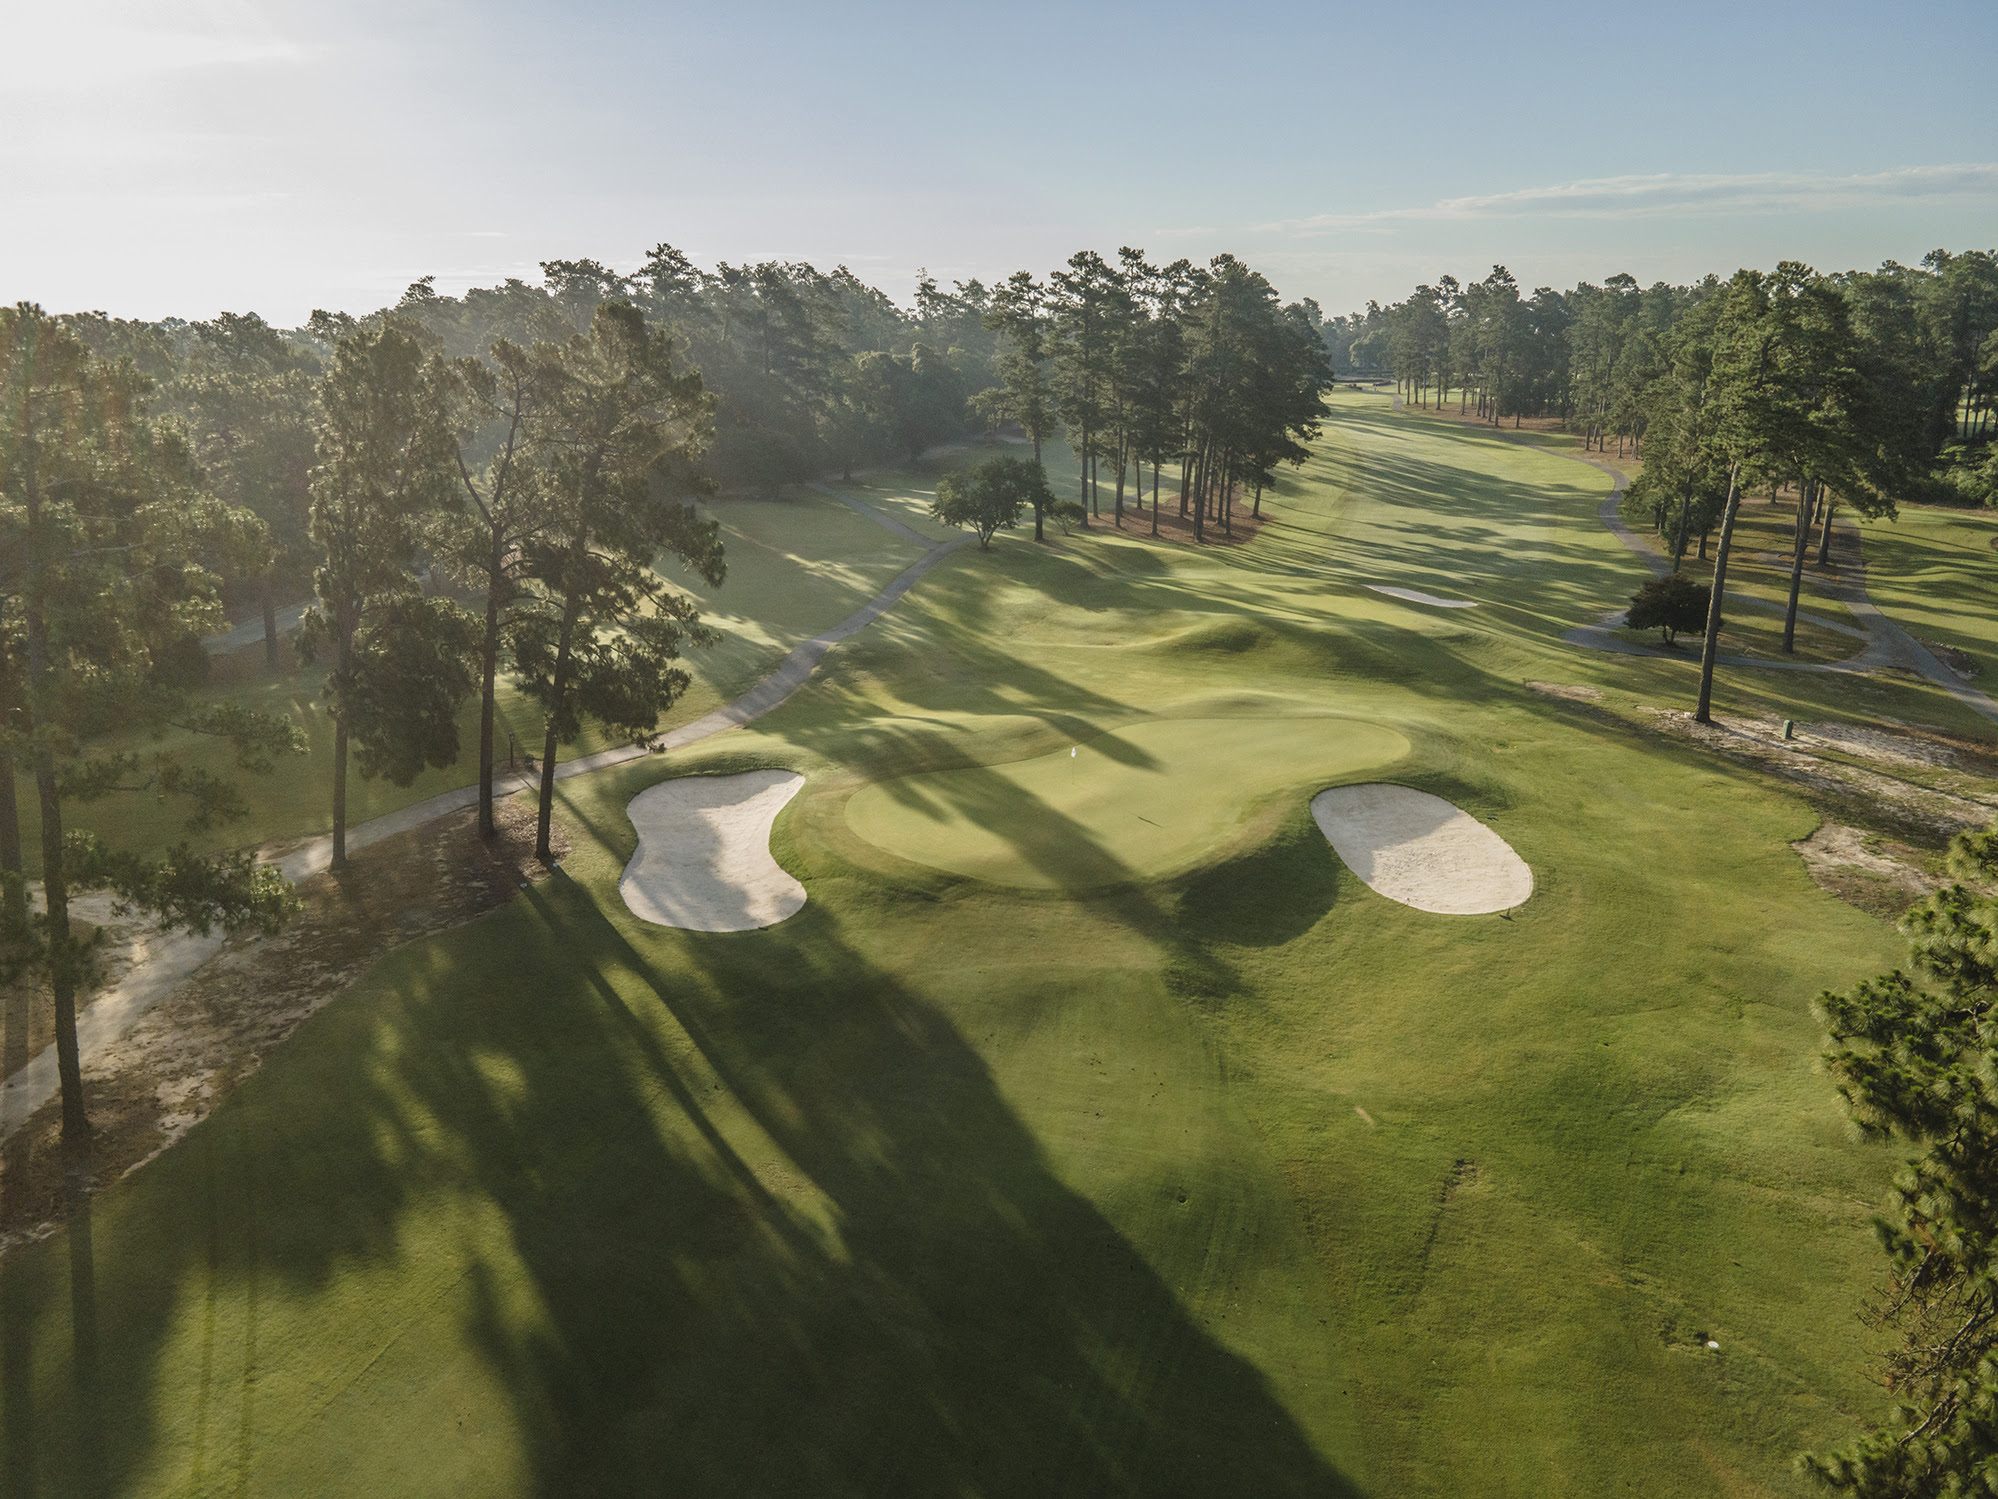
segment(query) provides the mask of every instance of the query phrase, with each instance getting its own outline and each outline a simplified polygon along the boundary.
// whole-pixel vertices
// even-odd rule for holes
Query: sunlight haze
[[[0,297],[146,317],[253,310],[290,325],[318,306],[361,313],[429,273],[446,292],[535,271],[543,258],[587,256],[627,268],[663,239],[705,263],[772,258],[841,264],[905,300],[922,265],[944,280],[1054,264],[1076,243],[1200,259],[1227,249],[1263,264],[1284,291],[1341,311],[1444,273],[1475,276],[1503,260],[1528,287],[1629,271],[1648,283],[1801,255],[1826,268],[1915,260],[1933,246],[1998,242],[1998,115],[1988,99],[1998,15],[1990,6],[1708,5],[1673,8],[1256,5],[1219,12],[1188,6],[567,6],[90,0],[64,7],[9,6],[0,34],[17,66],[0,85],[0,194],[12,230],[0,242]]]

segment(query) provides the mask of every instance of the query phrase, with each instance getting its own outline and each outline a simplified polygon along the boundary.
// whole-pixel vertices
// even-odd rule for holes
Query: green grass
[[[1176,706],[1170,717],[1096,735],[1071,748],[1007,764],[977,766],[885,779],[865,788],[847,803],[847,823],[867,841],[926,866],[1003,884],[1046,889],[1087,889],[1171,872],[1184,864],[1208,862],[1231,843],[1255,810],[1277,792],[1309,796],[1328,783],[1392,765],[1410,748],[1398,734],[1372,724],[1323,716],[1288,718],[1270,712],[1277,704],[1198,701]],[[1233,708],[1233,717],[1206,717]]]
[[[560,876],[472,927],[403,949],[317,1018],[182,1144],[99,1197],[87,1227],[17,1253],[0,1279],[0,1466],[11,1494],[1167,1493],[1799,1495],[1789,1460],[1881,1411],[1854,1314],[1880,1268],[1868,1223],[1893,1157],[1853,1140],[1816,1058],[1812,997],[1898,960],[1893,932],[1816,889],[1788,845],[1815,825],[1811,809],[1743,768],[1526,687],[1543,680],[1600,686],[1611,705],[1688,705],[1687,665],[1574,650],[1559,635],[1630,595],[1642,570],[1595,521],[1608,481],[1555,456],[1342,393],[1314,459],[1282,484],[1253,546],[1199,550],[1127,533],[959,552],[753,730],[562,786],[578,848]],[[1377,725],[1408,746],[1387,774],[1454,800],[1500,832],[1535,870],[1536,895],[1513,919],[1434,917],[1377,897],[1342,867],[1308,817],[1307,789],[1345,771],[1286,737],[1330,721]],[[770,764],[810,777],[776,824],[772,850],[811,892],[803,913],[766,933],[699,935],[643,926],[615,893],[634,840],[622,807],[662,775]],[[974,816],[979,784],[1008,786],[1015,871],[1058,837],[1065,868],[1130,867],[1124,883],[1035,890],[926,867],[860,836],[885,785]],[[1060,761],[1077,742],[1184,755],[1192,781],[1123,805],[1168,805],[1218,830],[1205,862],[1140,850],[1094,797],[1060,790]],[[1717,706],[1974,723],[1927,684],[1729,671]],[[1231,717],[1279,721],[1269,740],[1182,742],[1229,700]],[[1478,600],[1477,610],[1429,611],[1367,591],[1377,581]],[[1003,863],[1008,829],[988,819],[981,845]]]
[[[1977,685],[1989,692],[1998,662],[1998,515],[1988,511],[1905,506],[1896,518],[1862,522],[1870,599],[1921,641],[1947,645],[1968,654],[1979,666]]]

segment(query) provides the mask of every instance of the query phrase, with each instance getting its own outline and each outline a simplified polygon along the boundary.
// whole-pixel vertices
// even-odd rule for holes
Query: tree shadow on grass
[[[9,1497],[168,1489],[346,1491],[366,1472],[375,1492],[451,1490],[458,1447],[437,1385],[471,1346],[496,1385],[532,1491],[548,1495],[650,1493],[1349,1494],[1254,1369],[1197,1327],[1156,1272],[1089,1201],[1063,1185],[975,1052],[936,1008],[861,956],[821,906],[773,932],[684,940],[648,959],[598,907],[592,891],[560,877],[499,917],[402,951],[312,1023],[177,1148],[94,1203],[94,1365],[80,1369],[70,1342],[73,1237],[20,1251],[0,1275],[6,1480]]]
[[[832,913],[811,908],[752,942],[695,938],[685,951],[704,970],[702,985],[669,982],[606,921],[615,959],[646,986],[780,1150],[836,1207],[843,1262],[814,1265],[823,1283],[784,1358],[805,1352],[818,1377],[842,1392],[833,1409],[802,1402],[794,1417],[814,1454],[839,1453],[843,1478],[798,1467],[797,1453],[768,1449],[756,1491],[795,1492],[804,1480],[878,1492],[1085,1493],[1352,1493],[1320,1460],[1254,1370],[1189,1322],[1172,1291],[1089,1202],[1055,1179],[1036,1140],[999,1096],[985,1064],[945,1018],[846,944]],[[728,1370],[715,1420],[768,1385],[770,1371]]]

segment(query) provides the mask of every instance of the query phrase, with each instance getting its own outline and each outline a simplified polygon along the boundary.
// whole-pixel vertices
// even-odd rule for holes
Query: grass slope
[[[1681,664],[1574,651],[1559,634],[1630,593],[1639,568],[1594,521],[1607,481],[1557,457],[1342,394],[1326,437],[1253,546],[1199,551],[1125,535],[959,553],[754,730],[562,787],[578,850],[559,879],[469,929],[404,949],[315,1021],[178,1148],[100,1197],[84,1227],[13,1256],[0,1280],[0,1462],[10,1494],[985,1493],[1796,1494],[1789,1458],[1878,1409],[1852,1315],[1877,1266],[1867,1220],[1892,1161],[1852,1140],[1814,1060],[1813,994],[1894,962],[1891,931],[1816,890],[1788,846],[1815,818],[1748,772],[1523,685],[1551,678],[1653,702],[1684,702]],[[1014,845],[1021,861],[1053,830],[1084,863],[1130,856],[1085,798],[1043,786],[1037,766],[1075,742],[1172,743],[1227,700],[1274,732],[1186,751],[1200,775],[1243,784],[1193,798],[1226,831],[1205,864],[1086,890],[1030,890],[925,868],[858,835],[853,804],[898,777],[1039,802]],[[1338,766],[1302,766],[1295,735],[1330,716],[1376,725],[1409,745],[1393,776],[1450,798],[1494,826],[1534,867],[1537,894],[1512,920],[1427,916],[1374,895],[1342,867],[1310,822],[1305,795]],[[808,773],[772,844],[812,894],[801,915],[766,933],[703,935],[645,927],[617,899],[629,797],[666,774],[767,764]],[[1722,676],[1723,707],[1862,691],[1903,719],[1942,715],[1949,700],[1918,685]],[[1371,581],[1480,600],[1446,617],[1366,591]]]
[[[1986,511],[1906,506],[1894,520],[1863,521],[1869,569],[1868,586],[1872,601],[1923,642],[1946,645],[1969,655],[1978,668],[1978,685],[1989,693],[1998,664],[1998,517]]]

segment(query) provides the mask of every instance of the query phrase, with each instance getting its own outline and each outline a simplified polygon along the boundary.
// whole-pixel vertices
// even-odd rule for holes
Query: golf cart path
[[[1818,586],[1842,603],[1864,626],[1857,627],[1799,610],[1798,619],[1867,641],[1865,648],[1847,660],[1829,663],[1807,663],[1728,655],[1717,657],[1721,664],[1770,669],[1860,674],[1884,666],[1906,665],[1984,717],[1998,722],[1998,701],[1963,682],[1914,637],[1871,602],[1866,589],[1866,565],[1861,554],[1859,529],[1849,520],[1833,520],[1836,533],[1850,544],[1851,560],[1842,565],[1838,578],[1817,578]],[[1669,574],[1670,563],[1657,549],[1622,522],[1619,509],[1630,480],[1609,462],[1582,455],[1541,449],[1597,469],[1612,478],[1613,488],[1597,512],[1605,528],[1657,576]],[[1683,655],[1618,639],[1611,632],[1624,613],[1619,609],[1599,624],[1577,627],[1563,636],[1569,643],[1614,653],[1685,659]],[[1728,603],[1773,613],[1785,613],[1782,605],[1729,592]]]
[[[896,534],[912,536],[929,550],[850,617],[795,647],[771,673],[734,701],[647,744],[620,746],[557,765],[555,780],[564,780],[680,748],[755,720],[783,703],[807,681],[831,647],[864,629],[900,600],[923,575],[974,538],[965,534],[934,544],[885,514],[849,497],[828,491],[834,499]],[[151,931],[138,936],[126,976],[91,1002],[78,1016],[78,1041],[84,1069],[219,950],[223,937]],[[55,1046],[49,1045],[0,1085],[0,1140],[6,1139],[59,1091]],[[348,828],[346,845],[351,852],[476,804],[477,784],[450,791]],[[301,844],[272,861],[288,879],[297,882],[331,867],[331,834]],[[494,797],[508,796],[537,784],[534,779],[519,775],[495,779]],[[261,620],[248,640],[261,639]]]

